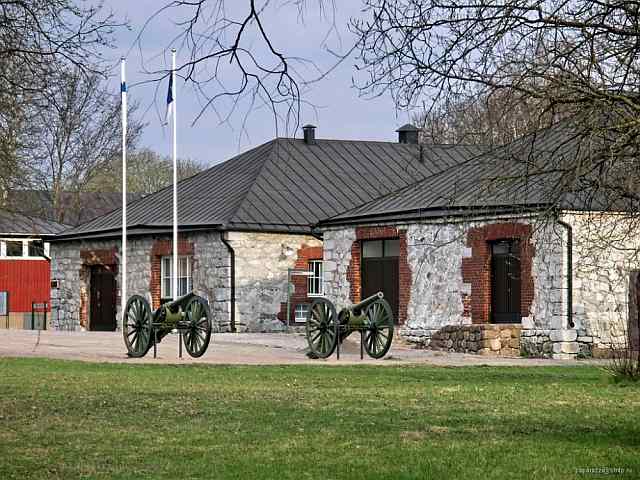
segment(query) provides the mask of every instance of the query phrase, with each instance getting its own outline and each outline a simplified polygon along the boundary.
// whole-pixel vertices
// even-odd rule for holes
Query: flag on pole
[[[178,202],[177,179],[177,127],[176,96],[173,89],[176,72],[176,50],[172,48],[172,67],[167,98],[167,121],[170,114],[173,121],[173,216],[173,242],[172,269],[173,273],[172,284],[172,291],[174,300],[178,299],[178,218]]]
[[[124,316],[127,299],[127,181],[126,177],[127,169],[127,159],[126,155],[127,139],[127,89],[125,71],[125,58],[121,57],[121,107],[122,129],[122,210],[122,257],[121,262],[122,274],[121,297],[121,314],[123,322],[123,329],[125,320]]]
[[[168,124],[170,119],[174,112],[175,103],[174,99],[173,86],[173,78],[174,74],[173,69],[169,77],[169,83],[167,95],[167,102],[166,109],[165,124]]]

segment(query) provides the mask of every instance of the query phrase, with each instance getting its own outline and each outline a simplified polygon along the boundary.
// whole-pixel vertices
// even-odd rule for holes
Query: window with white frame
[[[178,256],[178,277],[177,281],[178,289],[177,296],[180,297],[192,291],[192,281],[191,256]],[[173,299],[172,284],[172,272],[173,260],[172,256],[164,256],[161,260],[161,281],[162,299]]]
[[[22,257],[24,248],[23,247],[23,241],[6,241],[6,256],[11,257]]]
[[[323,264],[322,260],[313,260],[308,263],[309,267],[309,271],[311,274],[308,278],[308,296],[323,296]]]
[[[45,256],[45,245],[43,241],[39,240],[35,240],[28,243],[28,256],[33,257],[38,257]]]
[[[295,308],[295,313],[294,318],[296,323],[304,323],[306,322],[309,309],[309,304],[297,304]]]
[[[24,258],[31,259],[41,259],[49,257],[49,243],[39,239],[0,239],[0,257],[20,259]]]

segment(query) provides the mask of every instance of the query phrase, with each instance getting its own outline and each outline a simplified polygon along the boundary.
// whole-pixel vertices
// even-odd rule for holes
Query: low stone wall
[[[432,349],[452,352],[469,353],[484,355],[507,356],[520,356],[520,342],[521,326],[508,324],[501,325],[495,324],[484,324],[482,325],[454,325],[446,326],[432,334],[429,346]]]
[[[570,329],[544,330],[545,329],[524,329],[521,335],[521,350],[523,355],[534,357],[545,357],[559,359],[574,359],[579,356],[584,357],[591,357],[593,354],[593,337],[586,335],[586,330]]]

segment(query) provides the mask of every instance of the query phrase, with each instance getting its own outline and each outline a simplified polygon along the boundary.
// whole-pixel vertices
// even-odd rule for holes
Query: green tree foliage
[[[145,194],[152,193],[171,184],[173,179],[173,163],[170,157],[161,155],[149,149],[142,149],[128,153],[127,159],[127,192]],[[104,192],[114,192],[121,191],[121,173],[122,166],[121,157],[113,157],[103,169],[94,176],[87,186],[88,190]],[[202,164],[190,159],[178,159],[178,178],[183,179],[195,175],[203,170]]]

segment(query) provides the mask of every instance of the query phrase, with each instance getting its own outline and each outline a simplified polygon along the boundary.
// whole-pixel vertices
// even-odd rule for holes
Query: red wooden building
[[[57,223],[0,209],[0,328],[44,328],[44,311],[50,318],[51,306],[51,285],[49,247],[48,239],[68,227]]]

